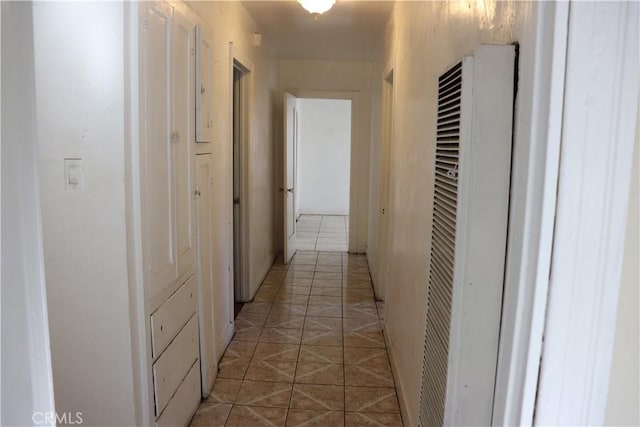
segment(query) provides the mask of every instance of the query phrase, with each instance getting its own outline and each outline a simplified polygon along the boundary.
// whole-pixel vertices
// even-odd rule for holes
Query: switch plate
[[[77,158],[64,158],[65,182],[65,187],[66,191],[75,192],[84,190],[84,172],[83,159]]]

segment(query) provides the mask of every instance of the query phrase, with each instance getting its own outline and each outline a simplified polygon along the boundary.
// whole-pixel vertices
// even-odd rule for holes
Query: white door
[[[296,135],[295,121],[296,111],[296,97],[288,93],[284,93],[284,139],[283,150],[284,154],[283,159],[284,164],[283,173],[283,182],[284,186],[283,191],[284,225],[284,262],[288,263],[295,253],[296,249],[295,245],[296,237],[295,200],[295,175],[296,161],[295,157]]]
[[[145,65],[142,79],[147,103],[144,136],[142,147],[142,168],[143,220],[145,248],[145,266],[147,273],[148,296],[153,297],[159,294],[174,283],[177,277],[177,262],[174,250],[174,223],[173,218],[174,192],[172,170],[173,148],[171,144],[172,121],[171,71],[168,65],[171,61],[171,27],[173,16],[173,8],[164,3],[154,3],[149,9],[145,29]]]
[[[212,249],[211,218],[211,191],[212,183],[210,154],[196,155],[196,220],[198,257],[197,261],[198,283],[198,301],[200,333],[200,351],[203,398],[207,395],[213,384],[216,372],[215,340],[214,317],[214,303],[212,283],[212,272],[211,253]]]
[[[378,260],[377,265],[378,279],[374,284],[374,289],[376,297],[384,300],[387,283],[388,262],[390,239],[390,214],[389,210],[390,206],[390,199],[391,155],[392,122],[393,106],[393,77],[391,75],[385,79],[383,97],[384,106],[383,117],[383,128],[381,158],[380,197],[379,228]]]
[[[173,121],[171,139],[173,148],[176,238],[176,242],[178,277],[185,279],[194,272],[194,263],[192,213],[191,196],[193,192],[191,158],[191,152],[190,148],[194,138],[194,100],[195,86],[194,25],[181,13],[175,12],[172,39],[173,49],[172,79]]]

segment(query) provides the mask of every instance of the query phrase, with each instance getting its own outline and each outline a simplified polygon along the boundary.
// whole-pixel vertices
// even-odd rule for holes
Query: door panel
[[[211,98],[211,88],[212,58],[211,41],[209,33],[206,29],[200,26],[196,28],[196,43],[195,47],[196,51],[196,84],[195,88],[196,114],[196,138],[197,142],[212,142],[212,124],[210,98]]]
[[[173,8],[161,2],[150,7],[146,23],[147,41],[145,47],[145,65],[144,78],[147,104],[146,109],[144,151],[144,178],[145,256],[145,263],[147,268],[150,297],[155,296],[174,282],[177,276],[177,269],[173,243],[173,190],[171,168],[172,149],[170,139],[171,112],[170,71],[167,66],[171,49],[170,42],[171,24]]]
[[[192,184],[190,147],[194,135],[194,103],[195,81],[194,26],[180,14],[176,12],[174,21],[173,42],[173,90],[174,108],[172,140],[175,168],[175,189],[176,241],[178,272],[178,276],[191,273],[194,267],[193,234],[191,195],[193,191]]]
[[[283,190],[284,226],[284,262],[288,263],[295,253],[296,230],[295,215],[295,200],[294,173],[296,165],[295,153],[296,137],[296,125],[295,121],[296,111],[296,98],[288,93],[284,93],[284,125],[285,135],[283,147],[284,155],[283,180],[284,186]]]
[[[392,77],[384,81],[383,103],[384,101],[382,146],[380,167],[381,171],[380,178],[380,197],[378,257],[377,261],[378,279],[374,285],[376,297],[384,300],[387,283],[388,269],[388,263],[390,239],[390,201],[391,158],[392,154],[391,147],[393,111],[393,83]]]
[[[196,155],[196,193],[198,260],[198,267],[200,339],[201,346],[200,353],[202,376],[202,387],[203,393],[207,393],[211,389],[216,372],[216,359],[214,351],[215,344],[214,301],[212,283],[211,257],[212,245],[211,222],[211,190],[212,186],[211,165],[211,154]],[[224,323],[218,327],[223,328]]]

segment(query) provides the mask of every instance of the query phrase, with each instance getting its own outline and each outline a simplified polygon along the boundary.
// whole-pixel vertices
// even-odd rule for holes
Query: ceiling
[[[315,19],[295,0],[284,0],[280,1],[242,1],[243,5],[254,19],[263,36],[268,39],[280,58],[295,59],[373,60],[378,60],[383,57],[385,26],[394,5],[392,1],[338,0],[332,9]]]

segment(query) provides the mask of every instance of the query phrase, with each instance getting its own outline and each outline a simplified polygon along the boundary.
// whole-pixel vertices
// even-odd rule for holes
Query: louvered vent
[[[421,426],[443,426],[447,382],[448,350],[453,284],[457,204],[461,101],[462,79],[462,63],[458,63],[439,78],[435,178],[432,235],[427,304],[427,316],[419,422]]]

